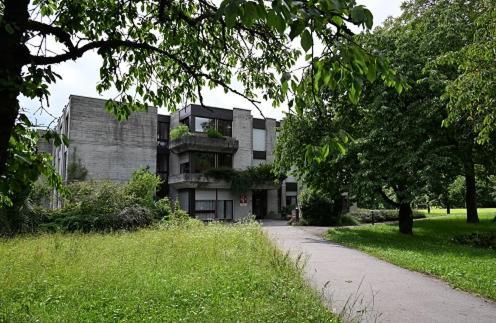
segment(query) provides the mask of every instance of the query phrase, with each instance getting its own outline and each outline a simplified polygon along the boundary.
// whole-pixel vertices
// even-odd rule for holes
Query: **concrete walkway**
[[[401,268],[365,254],[359,251],[326,241],[320,236],[328,229],[315,227],[289,227],[282,221],[266,220],[263,224],[263,229],[276,244],[280,248],[296,259],[302,256],[306,260],[305,275],[313,287],[323,294],[331,309],[342,316],[345,321],[382,322],[496,322],[496,303],[488,301],[470,294],[453,289],[445,282],[428,276]]]

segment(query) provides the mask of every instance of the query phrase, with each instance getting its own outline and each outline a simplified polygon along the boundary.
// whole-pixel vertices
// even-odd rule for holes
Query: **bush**
[[[217,129],[213,128],[208,128],[206,132],[208,137],[211,138],[224,138],[224,137]]]
[[[463,234],[454,236],[452,240],[457,243],[470,246],[482,248],[496,249],[496,232],[475,232],[468,234]]]
[[[301,193],[299,198],[301,214],[305,224],[308,225],[334,226],[340,224],[341,210],[341,204],[339,199],[334,200],[325,194],[311,189],[307,189]]]
[[[179,205],[178,201],[172,201],[167,197],[165,197],[155,202],[155,207],[158,217],[165,221],[180,221],[178,222],[184,221],[190,218],[187,212],[181,209],[180,205]]]
[[[170,136],[171,140],[176,140],[186,135],[188,135],[190,134],[188,126],[184,124],[180,124],[176,126],[170,131]]]
[[[29,194],[28,201],[32,206],[45,207],[49,207],[53,192],[53,188],[49,184],[45,177],[41,177],[34,183],[31,190]]]
[[[123,229],[126,230],[135,230],[135,229],[148,226],[152,224],[154,216],[151,210],[145,207],[138,205],[134,205],[125,208],[116,216],[111,218],[112,222],[109,223],[111,228],[115,230]]]
[[[129,182],[125,185],[124,189],[125,193],[131,196],[136,200],[136,204],[141,205],[148,207],[153,207],[154,203],[154,199],[157,189],[161,183],[160,177],[144,169],[141,169],[134,172]]]
[[[395,221],[399,220],[399,211],[392,209],[373,210],[365,209],[359,209],[356,211],[346,214],[362,223],[370,223],[374,222],[375,223],[391,221]],[[426,218],[425,214],[413,210],[413,218],[415,219]]]

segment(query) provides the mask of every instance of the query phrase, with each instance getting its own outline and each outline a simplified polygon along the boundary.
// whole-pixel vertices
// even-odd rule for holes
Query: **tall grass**
[[[223,225],[194,226],[189,228],[149,229],[132,233],[98,234],[58,234],[23,237],[0,241],[0,321],[56,321],[60,322],[83,321],[186,321],[192,322],[254,321],[320,321],[331,321],[335,319],[322,304],[319,297],[306,285],[296,267],[272,246],[255,223],[229,226]]]

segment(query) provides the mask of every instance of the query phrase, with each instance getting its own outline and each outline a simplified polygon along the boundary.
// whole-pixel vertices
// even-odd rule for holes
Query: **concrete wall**
[[[240,170],[245,169],[252,165],[253,148],[252,135],[252,120],[251,111],[247,110],[237,109],[233,109],[233,113],[232,136],[239,141],[239,146],[238,151],[234,154],[233,159],[233,168]]]
[[[274,160],[274,152],[276,144],[276,120],[274,119],[266,119],[266,123],[265,121],[266,127],[266,159],[267,163],[272,163]]]
[[[81,164],[87,169],[88,173],[87,179],[100,180],[106,179],[120,181],[125,181],[129,179],[134,171],[140,168],[147,168],[155,174],[156,168],[157,140],[157,108],[150,107],[147,112],[133,112],[127,121],[118,122],[115,117],[104,109],[105,100],[76,96],[71,96],[69,106],[69,136],[71,143],[69,149],[69,158],[70,162],[81,160]]]

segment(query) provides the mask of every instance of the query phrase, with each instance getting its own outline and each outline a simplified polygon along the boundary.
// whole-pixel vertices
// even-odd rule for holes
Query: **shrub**
[[[468,234],[463,234],[454,236],[452,240],[457,243],[470,246],[482,248],[496,249],[496,232],[475,232]]]
[[[170,131],[170,136],[171,140],[176,140],[186,135],[188,135],[190,134],[188,126],[184,124],[180,124],[176,126]]]
[[[302,217],[307,225],[315,225],[334,226],[340,224],[341,208],[341,204],[339,199],[334,200],[326,194],[319,192],[315,190],[307,189],[300,194],[300,208]]]
[[[367,209],[359,209],[356,211],[348,213],[349,216],[356,218],[359,222],[364,223],[370,223],[374,222],[374,223],[390,221],[395,221],[399,220],[399,214],[398,210],[392,209],[371,210]],[[417,211],[413,211],[412,215],[414,219],[426,218],[425,214],[421,213]]]
[[[157,189],[161,183],[160,177],[152,173],[145,169],[141,169],[134,172],[129,182],[125,185],[124,190],[126,194],[130,195],[136,199],[136,204],[137,204],[149,207],[153,207],[154,203],[154,199]]]
[[[211,138],[224,138],[224,137],[217,129],[213,128],[208,128],[206,132],[208,137]]]
[[[134,230],[138,228],[149,226],[153,221],[153,214],[151,210],[145,207],[138,205],[134,205],[125,208],[116,216],[111,218],[112,222],[110,224],[111,228],[115,230],[123,229],[126,230]]]
[[[29,194],[28,201],[33,207],[39,206],[40,207],[49,207],[51,198],[53,193],[53,188],[49,184],[47,180],[43,176],[34,183],[31,190]]]
[[[348,214],[345,214],[341,216],[340,221],[340,225],[345,226],[352,226],[359,225],[360,223],[360,221],[354,217]]]
[[[81,159],[78,159],[77,162],[74,161],[68,164],[67,173],[68,179],[70,181],[83,181],[86,179],[88,172],[85,166],[81,164]]]

